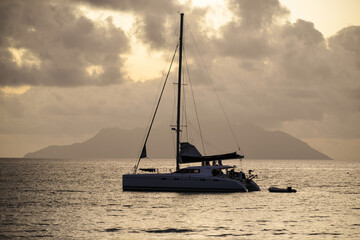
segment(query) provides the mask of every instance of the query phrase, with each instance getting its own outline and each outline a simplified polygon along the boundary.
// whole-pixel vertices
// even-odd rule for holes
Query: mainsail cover
[[[240,159],[244,157],[245,156],[240,155],[235,152],[216,155],[202,156],[200,152],[196,149],[196,147],[191,144],[187,142],[183,142],[185,143],[181,143],[181,149],[180,154],[181,160],[180,158],[180,163],[188,163],[201,162],[212,161],[221,160],[236,159]]]
[[[195,146],[187,142],[182,142],[180,146],[181,146],[180,156],[183,157],[189,156],[190,157],[202,157],[201,153],[197,150]]]

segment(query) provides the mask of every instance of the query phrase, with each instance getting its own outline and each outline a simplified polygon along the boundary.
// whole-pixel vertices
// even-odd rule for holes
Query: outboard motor
[[[249,192],[256,191],[261,191],[260,187],[253,181],[253,179],[258,177],[258,176],[253,174],[254,170],[249,170],[249,176],[246,178],[245,183],[246,187]]]

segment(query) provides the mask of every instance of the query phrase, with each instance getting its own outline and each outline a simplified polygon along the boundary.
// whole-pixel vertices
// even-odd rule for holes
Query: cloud
[[[359,59],[359,27],[355,26],[341,30],[337,35],[327,39],[315,28],[313,23],[299,19],[293,23],[286,21],[288,11],[280,5],[278,1],[230,1],[229,6],[231,10],[237,17],[220,28],[221,33],[219,38],[213,38],[211,43],[217,51],[217,55],[213,58],[212,70],[216,73],[220,86],[224,86],[226,94],[225,99],[230,106],[230,114],[238,121],[250,121],[269,128],[284,128],[297,136],[306,137],[317,137],[321,136],[336,137],[353,137],[360,136],[360,130],[355,122],[360,121],[359,106]]]
[[[92,85],[106,85],[126,81],[126,73],[123,67],[124,61],[120,56],[129,50],[129,42],[124,32],[119,28],[115,26],[111,18],[103,22],[95,22],[81,15],[74,4],[66,1],[55,2],[41,1],[24,2],[20,1],[1,1],[1,21],[0,29],[1,33],[0,48],[1,53],[0,64],[1,77],[0,86],[17,86],[21,85],[44,86],[69,86]],[[93,65],[102,67],[102,73],[90,75],[85,69]]]
[[[243,0],[239,1],[229,1],[228,8],[234,14],[235,19],[222,27],[220,29],[222,37],[216,40],[216,48],[219,49],[219,54],[229,56],[253,59],[257,59],[265,57],[273,52],[271,45],[272,33],[271,29],[272,25],[276,24],[279,20],[287,17],[289,11],[280,4],[278,0],[264,1],[258,0],[254,1]]]
[[[230,0],[228,5],[230,10],[233,11],[240,20],[240,26],[250,31],[258,30],[263,31],[269,26],[270,26],[279,19],[289,14],[289,10],[282,6],[278,0],[271,0],[267,1],[259,0]]]
[[[359,47],[360,41],[360,26],[351,26],[341,30],[333,36],[329,38],[329,46],[332,50],[334,54],[336,54],[338,60],[337,64],[340,64],[340,68],[346,68],[347,71],[350,71],[349,74],[353,74],[355,70],[358,74],[360,70],[360,51]]]
[[[133,0],[124,0],[120,1],[114,0],[99,1],[95,0],[80,0],[78,1],[99,8],[117,10],[125,12],[130,12],[134,14],[137,20],[136,24],[136,33],[137,37],[154,49],[160,49],[167,48],[168,39],[171,38],[171,31],[169,35],[169,29],[173,29],[174,21],[172,17],[179,11],[183,9],[173,0],[159,0],[155,1]]]

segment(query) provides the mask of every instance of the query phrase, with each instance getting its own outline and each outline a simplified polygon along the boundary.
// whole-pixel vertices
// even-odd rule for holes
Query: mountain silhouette
[[[130,130],[125,130],[118,128],[106,128],[101,130],[93,137],[83,142],[69,145],[57,146],[53,145],[25,155],[24,158],[58,158],[62,159],[71,158],[136,158],[139,156],[145,131],[139,128]],[[251,124],[243,124],[234,129],[240,145],[242,154],[248,159],[330,159],[328,156],[314,149],[304,142],[281,131],[267,131]],[[147,146],[148,157],[154,158],[174,158],[175,154],[175,145],[173,139],[172,132],[166,127],[156,127],[151,134]],[[236,151],[236,145],[228,143],[229,135],[225,134],[218,128],[212,128],[210,136],[212,145],[217,147],[223,151]],[[197,144],[198,148],[202,144]],[[207,153],[213,154],[217,152]]]

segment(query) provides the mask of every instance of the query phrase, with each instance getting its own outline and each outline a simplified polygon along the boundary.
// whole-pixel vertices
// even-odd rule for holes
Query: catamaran
[[[183,41],[183,24],[184,14],[180,12],[180,33],[179,42],[176,46],[175,54],[178,47],[179,49],[179,60],[177,90],[177,116],[176,127],[171,128],[176,132],[176,171],[169,173],[159,173],[153,168],[139,168],[140,160],[147,157],[146,145],[160,102],[165,87],[166,81],[162,89],[157,105],[145,138],[141,153],[135,166],[133,174],[123,174],[123,191],[160,191],[183,192],[235,192],[260,191],[259,186],[252,180],[256,177],[250,169],[248,175],[240,171],[236,171],[235,166],[225,165],[221,164],[223,160],[237,159],[241,160],[244,156],[235,152],[213,155],[203,155],[197,150],[195,146],[188,142],[182,142],[180,138],[183,126],[181,124],[181,109],[182,63]],[[192,166],[181,168],[181,164],[192,164],[197,162],[200,166]],[[170,67],[174,61],[175,53],[174,55]],[[146,172],[148,173],[139,173],[139,171]],[[170,69],[167,76],[168,77]]]

